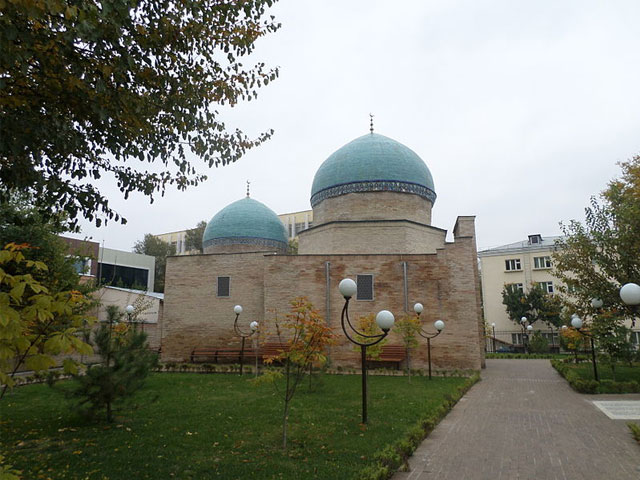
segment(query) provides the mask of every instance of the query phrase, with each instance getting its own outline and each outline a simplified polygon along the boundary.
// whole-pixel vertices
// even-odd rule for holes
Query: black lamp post
[[[492,330],[492,337],[493,353],[497,353],[496,350],[496,341],[495,326],[496,326],[495,322],[491,324]]]
[[[428,376],[431,381],[432,377],[431,349],[430,344],[431,339],[437,337],[441,333],[445,326],[444,322],[441,320],[436,320],[434,323],[434,328],[436,329],[436,333],[428,333],[421,327],[418,332],[420,336],[427,339],[428,363]],[[421,303],[416,303],[414,306],[414,310],[419,318],[422,312],[424,307]]]
[[[527,348],[529,333],[533,330],[533,326],[531,324],[527,325],[526,324],[528,321],[527,317],[523,316],[520,320],[520,323],[522,331],[523,350],[526,355],[528,353]]]
[[[580,334],[589,338],[590,340],[592,357],[592,361],[594,373],[594,379],[599,382],[599,377],[597,367],[595,349],[594,336],[591,334],[582,330],[583,323],[582,319],[578,316],[574,314],[571,320],[571,324]],[[598,300],[600,302],[600,306],[602,306],[602,301]],[[594,302],[592,300],[592,305]]]
[[[237,336],[241,337],[240,365],[240,375],[243,375],[244,351],[246,338],[251,337],[257,330],[259,325],[258,322],[254,321],[250,323],[250,333],[244,332],[238,327],[238,319],[243,310],[242,305],[236,305],[234,308],[234,312],[236,315],[234,323],[234,331]]]
[[[380,342],[387,336],[395,321],[393,314],[387,310],[383,310],[378,313],[376,317],[376,323],[383,333],[374,335],[368,335],[360,332],[351,324],[348,313],[348,307],[351,297],[357,293],[357,285],[355,281],[347,278],[342,280],[339,285],[339,291],[343,295],[345,302],[341,316],[341,325],[346,337],[353,343],[360,346],[361,352],[362,382],[362,423],[367,424],[367,368],[366,351],[367,347],[372,346]],[[363,342],[358,342],[352,335],[354,334],[367,340]]]

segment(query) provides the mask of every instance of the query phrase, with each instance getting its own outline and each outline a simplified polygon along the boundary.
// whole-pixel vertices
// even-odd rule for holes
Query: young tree
[[[100,364],[89,366],[84,375],[73,375],[76,385],[72,391],[72,395],[80,398],[80,405],[87,405],[89,414],[93,416],[104,409],[107,422],[113,422],[113,408],[115,403],[130,397],[144,386],[144,382],[152,369],[157,363],[157,355],[148,349],[147,338],[146,334],[136,328],[135,317],[133,323],[123,323],[124,314],[116,305],[109,305],[107,309],[108,323],[100,326],[94,335],[94,343],[102,360]]]
[[[207,221],[202,221],[197,224],[195,228],[187,230],[185,237],[185,250],[190,251],[196,251],[203,254],[203,245],[202,243],[203,235],[207,225]]]
[[[398,319],[394,325],[394,333],[399,335],[402,339],[406,352],[407,359],[406,364],[407,372],[409,379],[409,383],[411,380],[410,356],[411,352],[417,348],[419,344],[418,340],[416,336],[421,329],[421,325],[418,317],[414,315],[403,315]]]
[[[326,348],[333,342],[334,336],[331,329],[311,303],[305,297],[298,297],[291,301],[291,310],[282,323],[276,322],[276,327],[278,339],[287,346],[279,355],[266,359],[266,363],[279,362],[284,365],[283,374],[273,372],[258,378],[262,381],[272,381],[283,398],[283,448],[287,449],[287,431],[290,403],[297,389],[309,367],[315,364],[324,364],[326,360]],[[284,376],[284,386],[280,387],[278,379],[279,376]]]
[[[553,256],[554,262],[554,274],[567,286],[559,288],[572,310],[585,317],[599,313],[591,305],[591,299],[598,298],[603,301],[604,309],[618,314],[609,317],[612,323],[621,324],[625,317],[632,318],[635,313],[620,300],[619,291],[621,285],[630,282],[640,283],[640,156],[636,156],[631,160],[621,163],[622,176],[610,182],[599,198],[593,197],[590,206],[585,209],[585,219],[584,224],[574,220],[561,226],[565,237],[557,242],[557,249]]]
[[[367,315],[359,317],[357,321],[357,330],[365,335],[378,335],[382,333],[376,322],[376,313],[372,313]],[[378,343],[367,347],[367,356],[374,360],[378,358],[382,352],[382,347],[388,342],[389,338],[387,337]],[[372,339],[356,334],[352,334],[355,340],[360,343],[370,343]],[[361,353],[361,346],[355,345],[352,350]]]
[[[154,286],[154,292],[164,292],[166,261],[167,256],[175,255],[176,251],[175,246],[161,240],[151,234],[145,234],[143,240],[135,242],[133,249],[134,253],[149,255],[155,257]]]
[[[64,210],[74,226],[81,215],[100,225],[103,219],[126,220],[113,211],[95,181],[105,175],[114,178],[125,199],[131,192],[141,192],[152,200],[155,193],[163,194],[168,184],[182,190],[205,179],[189,160],[193,154],[210,167],[234,162],[248,150],[269,138],[272,130],[251,139],[240,131],[227,128],[217,108],[256,98],[258,89],[276,78],[279,70],[266,68],[263,62],[246,68],[240,60],[254,51],[256,40],[280,28],[272,16],[265,18],[266,11],[276,0],[220,1],[216,0],[152,1],[111,0],[106,2],[57,0],[40,1],[18,0],[0,3],[0,106],[1,116],[0,157],[0,200],[16,191],[32,191],[38,209],[49,214]],[[162,168],[145,168],[144,164],[158,162]]]
[[[26,245],[9,244],[0,253],[0,384],[5,384],[0,393],[0,399],[14,382],[13,377],[22,365],[37,372],[46,370],[55,364],[54,355],[77,353],[90,355],[94,350],[77,335],[85,326],[89,319],[82,313],[91,302],[80,292],[75,290],[50,293],[49,289],[33,277],[48,269],[46,265],[39,261],[27,260],[22,252],[30,248]],[[66,372],[73,372],[78,366],[70,359],[65,359],[64,364]],[[27,271],[21,274],[11,274],[9,271],[16,268]]]

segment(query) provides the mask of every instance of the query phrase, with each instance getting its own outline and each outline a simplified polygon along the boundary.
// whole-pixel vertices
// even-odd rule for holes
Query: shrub
[[[533,335],[529,343],[529,351],[532,353],[547,353],[549,350],[549,344],[547,339],[537,330]]]

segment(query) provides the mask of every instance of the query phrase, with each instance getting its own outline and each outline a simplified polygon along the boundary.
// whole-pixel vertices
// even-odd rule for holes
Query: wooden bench
[[[367,357],[367,360],[371,362],[390,363],[396,363],[396,369],[400,370],[400,365],[406,358],[406,348],[402,345],[383,345],[381,352],[379,356],[375,358]]]
[[[199,347],[195,347],[191,353],[191,363],[208,362],[219,363],[220,360],[230,359],[240,362],[241,349],[237,348],[200,347]],[[264,359],[277,356],[287,349],[287,344],[271,343],[267,343],[257,349],[257,351],[250,347],[244,349],[243,355],[244,359]]]

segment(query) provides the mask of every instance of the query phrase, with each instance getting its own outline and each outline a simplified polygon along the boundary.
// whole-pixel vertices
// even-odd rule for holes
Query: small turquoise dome
[[[391,191],[416,194],[434,202],[436,197],[432,175],[423,160],[413,151],[399,142],[379,134],[370,133],[356,139],[345,145],[332,154],[319,168],[314,178],[311,195],[311,205],[314,206],[328,198],[356,192]]]
[[[230,204],[221,210],[209,221],[203,235],[203,248],[218,245],[243,244],[259,245],[281,249],[287,249],[287,237],[285,228],[275,212],[262,203],[247,197]]]

